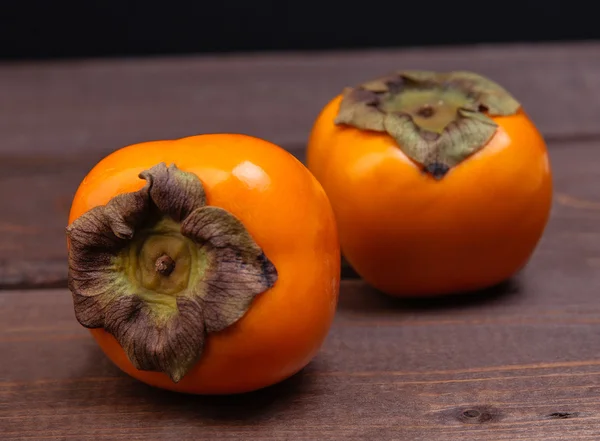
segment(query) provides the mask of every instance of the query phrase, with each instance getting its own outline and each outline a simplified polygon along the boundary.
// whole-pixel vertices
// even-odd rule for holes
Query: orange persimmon
[[[315,121],[307,146],[307,166],[321,183],[328,195],[336,216],[343,255],[365,281],[381,291],[394,296],[428,296],[480,290],[507,280],[527,264],[543,233],[549,217],[552,200],[552,178],[547,149],[542,136],[516,99],[494,81],[470,72],[436,72],[404,71],[346,89],[323,108]]]
[[[340,251],[334,215],[327,197],[320,184],[295,157],[272,143],[253,137],[236,134],[208,134],[173,140],[138,143],[115,151],[97,163],[81,183],[73,199],[67,231],[69,256],[69,287],[72,292],[77,321],[89,329],[104,353],[124,372],[152,386],[182,392],[204,394],[242,393],[272,385],[298,372],[316,355],[331,325],[338,298],[340,270]]]

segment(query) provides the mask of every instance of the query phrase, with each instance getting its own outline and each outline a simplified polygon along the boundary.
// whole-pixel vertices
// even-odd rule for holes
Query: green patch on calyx
[[[118,340],[135,368],[166,373],[177,383],[201,357],[206,335],[229,327],[245,314],[256,296],[272,287],[278,278],[276,269],[239,220],[222,208],[207,205],[201,181],[195,175],[161,163],[139,175],[148,182],[145,187],[136,192],[117,195],[106,205],[92,209],[73,222],[67,229],[69,241],[69,287],[72,292],[76,319],[87,328],[103,328]]]
[[[452,168],[485,146],[497,131],[497,123],[490,117],[512,115],[519,110],[520,104],[504,89],[493,81],[472,72],[455,72],[443,73],[424,71],[403,71],[350,88],[345,89],[335,123],[348,125],[364,130],[371,130],[387,133],[395,139],[400,149],[410,158],[419,164],[436,179],[440,179]]]

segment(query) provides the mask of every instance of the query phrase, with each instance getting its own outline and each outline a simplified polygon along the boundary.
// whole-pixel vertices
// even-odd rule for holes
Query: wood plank
[[[74,155],[66,159],[52,156],[21,159],[13,157],[0,157],[0,206],[4,207],[0,215],[0,229],[3,239],[0,243],[0,288],[21,287],[66,287],[66,244],[65,231],[71,199],[78,185],[88,171],[101,156],[91,154],[84,157]],[[600,148],[597,142],[581,142],[577,143],[550,143],[550,153],[554,174],[556,197],[551,221],[541,246],[541,255],[549,272],[567,253],[574,255],[585,255],[591,260],[600,258],[596,251],[599,245],[600,197],[596,184],[600,181],[600,171],[597,166],[600,162]],[[348,265],[344,264],[343,277],[357,276]],[[292,153],[303,160],[305,150],[291,148]]]
[[[518,97],[546,136],[550,138],[592,136],[600,135],[597,117],[600,113],[600,42],[462,47],[297,54],[174,57],[122,60],[5,63],[0,66],[0,149],[1,153],[30,154],[104,152],[138,141],[181,137],[204,132],[240,132],[262,137],[279,144],[302,145],[321,107],[344,87],[396,69],[475,70],[500,82]]]
[[[0,438],[7,441],[43,440],[190,440],[207,439],[306,440],[364,440],[527,441],[596,440],[600,430],[600,358],[600,311],[596,297],[600,286],[600,271],[584,263],[586,256],[566,255],[562,264],[546,269],[543,278],[539,273],[545,265],[539,255],[515,281],[477,297],[432,302],[402,302],[385,297],[359,281],[343,282],[336,321],[320,353],[307,368],[291,379],[273,387],[241,396],[217,397],[185,396],[153,389],[130,378],[113,366],[74,319],[70,295],[66,290],[8,291],[0,297]]]

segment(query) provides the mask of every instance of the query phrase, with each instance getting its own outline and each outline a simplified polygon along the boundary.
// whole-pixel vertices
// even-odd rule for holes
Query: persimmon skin
[[[336,216],[342,251],[346,259],[366,282],[383,292],[393,296],[432,296],[480,290],[497,284],[511,277],[526,265],[540,240],[549,218],[552,202],[552,176],[546,146],[540,133],[522,109],[512,116],[492,117],[499,127],[495,136],[480,150],[453,168],[439,182],[427,174],[403,153],[394,139],[386,134],[333,124],[342,96],[336,96],[321,110],[311,132],[307,149],[307,165],[323,186],[328,195]]]
[[[152,386],[185,393],[206,394],[227,394],[248,392],[278,383],[299,371],[311,361],[319,350],[330,328],[338,300],[340,273],[340,250],[334,215],[325,192],[309,171],[292,155],[275,145],[260,139],[240,134],[206,134],[175,140],[146,142],[125,147],[102,159],[83,180],[74,197],[70,213],[69,223],[96,206],[105,204],[117,194],[139,190],[145,183],[137,174],[161,162],[174,163],[182,170],[195,173],[203,183],[209,205],[222,207],[240,219],[250,233],[276,267],[279,275],[274,286],[257,297],[248,311],[237,323],[221,332],[208,335],[201,359],[181,381],[174,383],[166,374],[135,369],[114,337],[102,329],[91,329],[92,334],[103,351],[119,368],[133,377]]]

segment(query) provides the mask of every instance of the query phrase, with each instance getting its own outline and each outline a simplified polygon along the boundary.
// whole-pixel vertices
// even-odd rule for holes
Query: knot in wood
[[[490,422],[499,418],[499,413],[488,407],[482,406],[477,406],[479,407],[463,408],[459,409],[456,416],[459,421],[466,424],[480,424]]]

